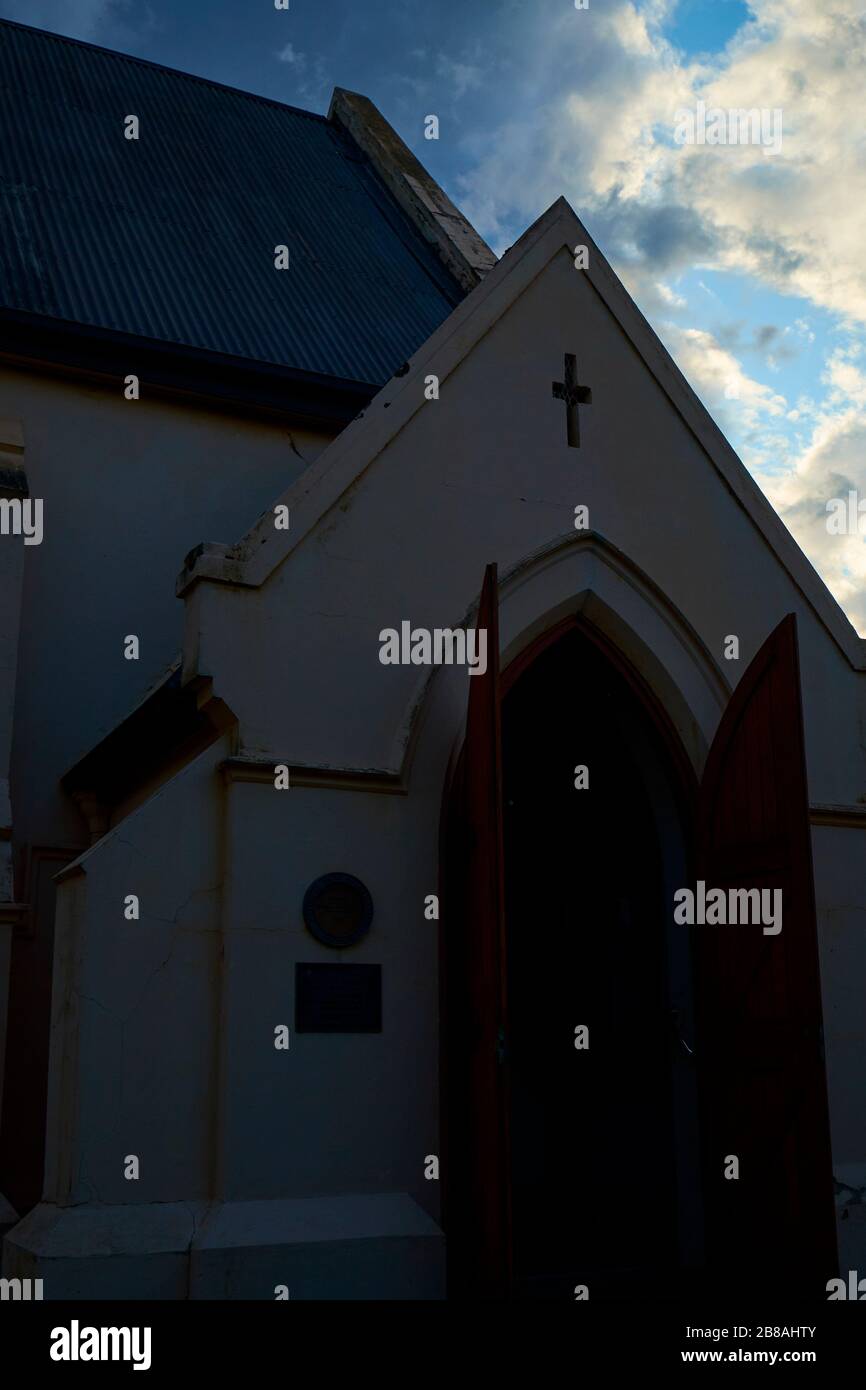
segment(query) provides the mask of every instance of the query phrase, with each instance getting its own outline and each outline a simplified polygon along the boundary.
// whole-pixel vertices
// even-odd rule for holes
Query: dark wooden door
[[[815,907],[796,622],[791,614],[771,634],[740,681],[719,726],[705,770],[699,803],[698,874],[709,888],[781,889],[782,926],[778,934],[765,934],[762,925],[695,925],[698,992],[698,1052],[701,1080],[711,1263],[730,1272],[732,1288],[751,1280],[769,1293],[787,1281],[800,1291],[818,1294],[837,1263]],[[739,1158],[739,1179],[723,1177],[728,1155]]]
[[[511,1248],[510,1157],[507,1082],[502,829],[502,787],[497,580],[496,565],[486,567],[476,626],[487,631],[487,673],[470,677],[465,745],[456,774],[446,832],[447,876],[443,885],[444,1011],[446,1111],[448,1122],[445,1138],[445,1216],[449,1257],[449,1293],[450,1297],[506,1298],[511,1288]]]

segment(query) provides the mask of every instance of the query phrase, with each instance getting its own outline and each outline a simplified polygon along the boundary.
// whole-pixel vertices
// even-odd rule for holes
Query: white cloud
[[[683,297],[675,292],[672,288],[663,282],[657,281],[654,287],[663,303],[672,308],[681,309],[687,307],[687,300]]]
[[[866,87],[866,21],[861,0],[832,0],[824,7],[805,0],[752,0],[753,21],[742,28],[713,68],[686,60],[658,31],[655,12],[624,0],[611,0],[611,5],[584,13],[544,7],[544,22],[529,26],[511,110],[495,132],[488,131],[474,169],[464,180],[463,200],[468,212],[494,240],[507,241],[563,192],[587,218],[615,259],[644,266],[654,282],[663,270],[697,264],[751,274],[775,289],[800,296],[852,320],[866,323],[866,270],[860,221],[850,210],[866,204],[866,164],[862,152],[862,94]],[[782,152],[766,159],[760,146],[674,146],[676,111],[694,107],[699,98],[709,107],[783,110]]]
[[[306,63],[306,55],[295,50],[291,43],[287,43],[282,50],[278,51],[275,55],[280,62],[286,63],[299,69],[305,67]]]
[[[666,341],[684,374],[723,429],[735,425],[738,432],[747,436],[759,430],[772,420],[784,418],[788,407],[784,397],[747,374],[737,358],[706,331],[667,324],[665,330]]]
[[[837,498],[847,503],[850,491],[866,503],[866,375],[852,363],[862,353],[858,344],[854,343],[835,349],[828,357],[822,379],[829,387],[827,401],[820,409],[807,397],[797,401],[798,410],[811,425],[811,436],[789,470],[780,476],[765,478],[763,485],[767,495],[858,630],[866,636],[866,515],[862,519],[862,533],[837,535],[828,530],[828,503]]]
[[[652,133],[660,111],[687,102],[691,89],[690,79],[667,44],[652,41],[646,19],[632,4],[620,2],[583,13],[560,5],[539,4],[516,40],[520,48],[520,68],[509,88],[508,114],[495,132],[486,131],[474,170],[464,179],[464,202],[468,215],[496,240],[509,239],[516,224],[527,225],[562,192],[581,209],[612,196],[618,201],[644,194],[652,181],[654,164],[661,168],[668,155]]]
[[[824,379],[830,386],[829,401],[831,405],[858,406],[866,410],[866,373],[856,367],[851,359],[850,350],[838,349],[829,358]]]
[[[838,535],[828,532],[828,502],[837,499],[847,502],[849,492],[855,492],[857,500],[866,500],[866,410],[857,406],[845,406],[836,411],[822,411],[809,443],[790,475],[765,481],[764,490],[861,635],[866,635],[866,537],[859,533]]]
[[[455,61],[443,53],[439,53],[437,60],[437,73],[452,83],[455,98],[461,98],[467,91],[479,89],[482,85],[484,76],[481,68],[474,64]]]
[[[298,50],[289,42],[280,50],[275,53],[276,59],[287,66],[290,70],[294,80],[292,95],[312,107],[330,93],[330,83],[323,59],[319,56],[311,60],[307,54]]]

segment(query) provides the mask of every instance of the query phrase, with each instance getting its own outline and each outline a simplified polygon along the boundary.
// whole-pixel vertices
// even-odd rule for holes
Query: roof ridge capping
[[[400,206],[435,250],[446,267],[465,291],[470,292],[497,263],[497,257],[408,147],[370,99],[360,94],[337,87],[333,92],[327,119],[345,130],[367,157]]]

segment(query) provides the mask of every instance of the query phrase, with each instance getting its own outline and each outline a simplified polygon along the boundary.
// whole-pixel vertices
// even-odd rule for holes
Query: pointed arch
[[[577,621],[631,677],[643,698],[650,698],[676,737],[695,777],[701,777],[711,740],[732,691],[726,677],[696,630],[650,577],[598,532],[589,531],[560,538],[526,557],[501,575],[499,587],[499,615],[503,679],[537,641],[553,640],[561,623]],[[392,766],[399,767],[401,784],[406,785],[417,760],[425,761],[425,744],[431,736],[448,742],[446,782],[462,744],[467,674],[463,670],[444,667],[423,672],[396,734]],[[477,622],[476,596],[456,627]]]

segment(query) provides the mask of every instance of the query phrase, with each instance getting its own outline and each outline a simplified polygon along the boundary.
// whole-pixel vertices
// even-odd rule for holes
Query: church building
[[[866,1267],[866,739],[866,646],[699,401],[568,203],[561,197],[498,259],[368,98],[337,88],[327,117],[4,20],[0,53],[0,1208],[4,1278],[42,1279],[45,1299],[715,1299],[721,1290],[826,1300],[828,1281]]]

